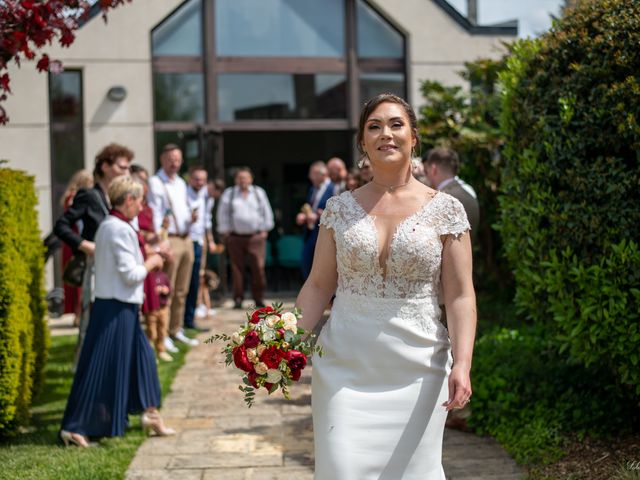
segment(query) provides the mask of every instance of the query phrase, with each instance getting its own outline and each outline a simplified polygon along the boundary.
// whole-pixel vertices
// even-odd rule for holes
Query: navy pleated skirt
[[[91,437],[122,436],[128,423],[128,414],[140,413],[148,408],[160,406],[160,388],[154,353],[140,326],[138,314],[140,305],[127,303],[112,299],[96,299],[92,309],[89,324],[62,423],[62,429]]]

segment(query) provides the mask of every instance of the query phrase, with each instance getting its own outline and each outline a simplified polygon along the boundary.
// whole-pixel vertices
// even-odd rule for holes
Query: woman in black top
[[[113,143],[103,148],[96,157],[94,170],[95,186],[90,189],[80,189],[76,194],[71,205],[55,223],[54,232],[61,240],[71,247],[74,253],[83,252],[87,257],[87,264],[82,286],[82,311],[80,321],[79,334],[74,363],[75,368],[84,339],[89,319],[89,309],[93,295],[92,289],[93,259],[95,248],[94,238],[99,225],[107,215],[111,207],[106,193],[110,183],[114,178],[128,173],[129,164],[134,156],[133,152],[124,146]],[[82,221],[82,230],[81,234],[74,232],[73,227],[78,221]]]

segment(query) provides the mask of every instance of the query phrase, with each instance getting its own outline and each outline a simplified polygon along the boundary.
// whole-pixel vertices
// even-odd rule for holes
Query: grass
[[[0,478],[8,480],[45,480],[102,479],[109,480],[123,478],[128,466],[145,437],[140,428],[139,416],[131,416],[129,429],[124,437],[102,439],[96,448],[83,449],[75,448],[65,448],[58,442],[57,437],[68,394],[70,390],[73,378],[71,367],[76,339],[76,335],[53,337],[46,370],[46,380],[42,391],[32,403],[32,424],[16,437],[0,441]],[[163,398],[169,390],[173,379],[182,364],[188,347],[179,344],[180,352],[173,355],[175,361],[168,363],[161,362],[158,366],[158,370]]]

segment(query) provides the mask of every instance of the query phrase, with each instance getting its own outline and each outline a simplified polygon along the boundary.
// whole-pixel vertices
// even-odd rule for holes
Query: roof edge
[[[468,18],[464,16],[450,4],[445,0],[430,0],[432,1],[443,10],[458,24],[472,35],[497,35],[518,36],[518,20],[512,20],[494,25],[477,25],[470,22]]]

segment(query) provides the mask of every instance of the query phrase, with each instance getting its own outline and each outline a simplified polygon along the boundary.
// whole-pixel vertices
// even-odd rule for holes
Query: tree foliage
[[[640,399],[640,356],[636,353],[640,342],[640,253],[637,241],[640,236],[640,59],[640,3],[622,0],[582,1],[556,23],[549,33],[534,41],[519,41],[500,76],[504,89],[501,123],[505,138],[500,227],[507,257],[515,273],[517,307],[532,321],[545,324],[564,352],[585,365],[605,364],[617,381],[632,388]]]
[[[422,92],[425,102],[419,111],[419,124],[423,151],[438,146],[447,146],[457,151],[461,159],[460,177],[473,186],[477,193],[481,215],[479,230],[474,237],[474,260],[478,287],[498,286],[505,287],[511,284],[511,278],[501,255],[500,237],[493,227],[498,217],[498,205],[497,196],[500,184],[501,149],[503,138],[499,125],[501,101],[497,86],[498,73],[504,68],[504,60],[481,59],[464,65],[466,69],[459,74],[470,83],[470,91],[458,86],[445,86],[438,82],[426,80],[422,84]]]
[[[60,46],[69,47],[75,40],[74,31],[79,28],[88,15],[91,5],[88,1],[82,0],[1,0],[0,5],[0,103],[7,99],[7,94],[11,92],[8,67],[13,60],[19,67],[23,59],[36,60],[37,51],[57,40]],[[63,69],[61,62],[56,60],[52,61],[46,53],[40,53],[35,67],[41,72],[59,72]],[[132,0],[98,0],[105,22],[107,11]],[[0,104],[0,124],[5,124],[9,119],[4,108]]]

